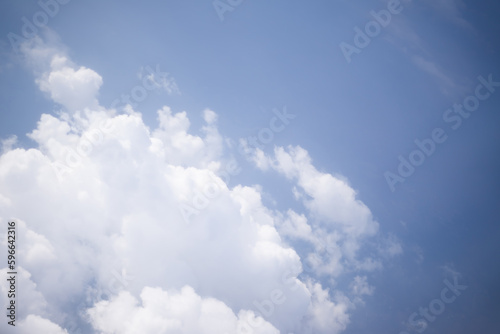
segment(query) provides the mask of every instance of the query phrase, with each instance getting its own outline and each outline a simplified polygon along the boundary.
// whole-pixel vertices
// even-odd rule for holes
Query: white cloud
[[[177,113],[173,113],[170,108],[165,106],[158,112],[159,128],[153,131],[151,141],[151,150],[170,163],[175,165],[207,167],[212,162],[216,161],[220,156],[222,148],[222,138],[219,134],[216,127],[216,115],[212,110],[205,111],[204,115],[207,125],[202,129],[205,133],[205,139],[188,133],[190,122],[185,111]]]
[[[369,210],[356,196],[356,192],[340,177],[320,172],[313,166],[307,151],[301,148],[276,149],[274,158],[260,157],[295,184],[308,211],[300,214],[291,209],[284,212],[270,210],[261,201],[261,187],[238,185],[230,189],[218,175],[225,157],[223,141],[217,129],[217,113],[208,109],[203,112],[205,123],[200,137],[189,133],[190,123],[186,112],[173,112],[167,105],[158,111],[159,126],[151,130],[144,124],[141,114],[128,107],[128,113],[117,115],[97,104],[97,93],[102,81],[98,74],[89,69],[74,66],[64,55],[37,45],[24,51],[35,61],[50,61],[50,68],[39,73],[40,88],[48,92],[51,98],[74,112],[57,116],[43,115],[30,136],[39,147],[32,149],[6,147],[0,158],[0,217],[16,220],[21,238],[17,251],[24,256],[19,272],[24,295],[22,305],[30,305],[19,317],[19,323],[32,332],[62,333],[69,323],[86,324],[103,333],[238,333],[238,328],[249,322],[255,333],[339,333],[348,325],[352,303],[341,291],[324,288],[319,282],[317,275],[342,275],[346,266],[352,272],[377,268],[377,259],[359,257],[360,241],[376,234],[378,227]],[[180,211],[181,203],[189,202],[214,181],[221,186],[200,214],[195,214],[187,224]],[[313,247],[308,253],[293,247],[293,239],[307,240]],[[313,264],[313,270],[298,277],[308,258]],[[55,162],[64,172],[63,179],[56,173]],[[2,302],[7,303],[2,282]],[[1,322],[0,331],[5,331],[6,323]],[[89,318],[81,315],[87,309]]]
[[[41,90],[50,94],[52,99],[66,108],[71,111],[81,110],[86,107],[89,108],[96,108],[98,105],[97,94],[102,83],[102,78],[97,73],[90,69],[83,67],[75,69],[67,65],[65,58],[54,58],[51,66],[52,70],[37,81]]]
[[[266,159],[268,165],[289,179],[295,181],[300,188],[296,190],[300,198],[313,216],[327,229],[336,229],[352,237],[373,236],[378,230],[378,223],[374,221],[371,212],[361,201],[356,198],[356,193],[349,185],[345,179],[325,173],[319,172],[312,164],[307,151],[300,147],[290,147],[286,150],[281,147],[276,147],[274,153],[274,157],[267,157],[259,155],[259,160]],[[263,163],[256,163],[260,167]],[[258,149],[255,154],[259,154]]]
[[[336,294],[333,301],[329,296],[328,290],[323,289],[320,284],[316,283],[315,284],[309,283],[312,294],[311,304],[309,309],[309,313],[313,319],[304,333],[310,334],[317,333],[339,333],[344,330],[345,330],[350,321],[348,313],[349,310],[354,307],[347,297],[340,293]]]
[[[234,314],[232,310],[221,301],[211,298],[202,298],[190,287],[186,286],[179,291],[165,291],[159,288],[144,288],[140,295],[141,305],[129,292],[123,292],[110,301],[101,301],[88,311],[92,323],[95,329],[104,334],[109,333],[115,333],[132,334],[136,333],[153,334],[171,333],[198,334],[250,333],[275,334],[280,333],[277,329],[260,317],[253,319],[256,315],[251,311],[240,311],[238,315]]]
[[[56,324],[52,323],[51,321],[35,315],[30,315],[18,324],[15,333],[28,334],[36,333],[53,334],[68,334],[68,331],[67,331]]]
[[[13,135],[6,139],[2,140],[1,141],[2,152],[4,152],[12,150],[15,145],[17,144],[18,140],[17,136]]]
[[[53,101],[65,107],[68,111],[73,112],[87,108],[95,109],[98,105],[97,95],[103,81],[101,76],[91,69],[81,66],[74,65],[68,58],[65,51],[61,49],[56,37],[47,31],[44,36],[50,36],[50,42],[46,43],[40,37],[36,37],[26,42],[21,45],[21,50],[25,57],[37,76],[36,82],[39,86],[40,90],[48,94]]]
[[[17,306],[16,311],[17,319],[25,317],[30,314],[44,314],[48,306],[47,302],[34,280],[33,276],[23,267],[17,266],[16,285],[17,292],[16,297],[16,304]],[[6,280],[12,276],[6,273],[11,271],[4,268],[0,270],[0,274],[2,278],[0,281],[0,290],[1,294],[0,299],[3,311],[10,305],[10,300],[7,295],[12,294],[10,282]],[[7,325],[5,320],[1,322],[0,328]],[[6,249],[5,245],[1,246]],[[6,320],[8,318],[4,316]]]

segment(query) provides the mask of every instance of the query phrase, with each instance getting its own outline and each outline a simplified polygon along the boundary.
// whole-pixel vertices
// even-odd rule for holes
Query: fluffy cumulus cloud
[[[238,169],[225,150],[224,139],[217,129],[217,113],[208,109],[201,113],[205,123],[198,135],[191,133],[188,115],[165,106],[158,110],[158,126],[153,130],[144,124],[141,113],[128,106],[123,110],[106,109],[98,104],[98,92],[103,80],[94,70],[73,64],[63,52],[39,42],[22,47],[35,72],[36,80],[41,90],[64,109],[56,116],[42,113],[36,129],[27,135],[36,143],[35,149],[16,148],[14,137],[6,140],[0,159],[0,220],[17,222],[19,307],[16,330],[2,321],[0,327],[2,333],[120,333],[339,333],[349,325],[349,317],[362,297],[374,293],[365,274],[382,267],[382,260],[399,252],[397,240],[374,246],[374,252],[364,252],[364,240],[379,238],[379,225],[344,178],[317,171],[306,151],[300,147],[276,148],[273,156],[255,151],[254,159],[261,169],[273,170],[288,180],[303,209],[280,211],[266,207],[261,198],[263,186],[227,185],[228,175]],[[0,305],[7,307],[8,282],[1,281]],[[347,282],[344,288],[334,281],[342,274]],[[6,234],[2,230],[2,251],[6,250]],[[8,268],[2,268],[0,276],[5,277]]]
[[[293,186],[292,190],[297,200],[301,201],[308,210],[307,215],[298,213],[290,209],[286,213],[277,215],[276,226],[282,236],[292,244],[297,242],[304,241],[311,245],[311,251],[302,255],[304,262],[317,272],[337,276],[355,269],[374,270],[382,266],[380,259],[368,256],[359,256],[363,245],[366,240],[377,235],[379,230],[379,224],[373,217],[371,212],[367,206],[357,198],[356,192],[344,177],[321,172],[314,167],[307,151],[298,146],[286,148],[276,147],[273,155],[267,155],[260,149],[247,147],[248,158],[259,168],[263,170],[272,170],[292,181]],[[400,254],[399,243],[396,238],[392,236],[391,243],[381,242],[377,254],[390,257]]]
[[[98,105],[97,96],[99,89],[103,82],[101,76],[94,71],[83,66],[77,66],[70,61],[65,52],[55,46],[49,48],[39,37],[33,39],[21,45],[21,49],[27,61],[34,67],[37,72],[37,77],[36,82],[41,91],[46,92],[53,101],[63,106],[69,110],[74,111],[85,108],[96,108]],[[58,38],[55,36],[49,36],[53,40]]]
[[[122,292],[110,301],[101,301],[88,311],[90,318],[96,329],[103,333],[143,333],[147,334],[166,333],[184,333],[188,334],[207,333],[212,334],[246,332],[275,334],[280,332],[273,326],[250,311],[241,311],[236,316],[229,307],[221,301],[213,298],[202,298],[190,287],[186,286],[179,291],[168,292],[158,288],[145,287],[140,295],[142,305],[129,292]],[[250,328],[250,323],[259,325],[254,330]]]
[[[29,315],[22,321],[18,324],[18,328],[16,333],[29,334],[36,333],[59,334],[68,334],[68,331],[55,324],[48,320],[36,315]]]

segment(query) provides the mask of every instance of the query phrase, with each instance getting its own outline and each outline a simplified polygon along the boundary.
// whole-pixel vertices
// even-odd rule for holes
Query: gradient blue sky
[[[174,112],[187,111],[194,134],[203,126],[202,110],[209,108],[217,113],[219,132],[235,140],[255,135],[270,123],[273,108],[285,108],[297,117],[263,151],[271,154],[274,146],[299,145],[308,151],[316,168],[321,172],[343,175],[372,213],[384,233],[399,239],[404,253],[384,264],[384,269],[370,274],[370,283],[376,290],[354,311],[345,333],[400,333],[409,315],[439,296],[444,281],[454,271],[468,288],[435,322],[430,323],[424,333],[497,333],[500,291],[499,247],[500,151],[500,87],[455,131],[443,119],[443,112],[474,92],[480,76],[500,81],[499,4],[495,1],[429,0],[401,1],[402,11],[348,63],[339,46],[342,42],[353,44],[355,26],[362,28],[371,20],[370,11],[387,9],[387,1],[336,0],[332,1],[244,1],[220,20],[211,1],[89,1],[70,0],[47,25],[59,38],[73,62],[95,70],[104,80],[98,97],[102,106],[108,107],[113,100],[140,83],[138,75],[142,67],[158,65],[175,79],[181,94],[151,93],[137,108],[147,125],[153,128],[158,124],[156,110],[167,104]],[[34,129],[42,113],[53,114],[59,107],[38,89],[31,70],[19,55],[13,52],[7,36],[9,32],[21,34],[22,16],[29,17],[41,9],[36,1],[5,1],[0,4],[0,118],[0,138],[17,135],[21,148],[37,146],[25,135]],[[246,185],[261,184],[266,194],[264,201],[269,207],[302,209],[293,197],[286,179],[258,169],[233,151],[244,170],[230,182]],[[383,174],[388,171],[396,173],[400,155],[407,158],[416,147],[413,140],[430,138],[434,128],[443,128],[449,138],[402,184],[397,184],[393,193]]]

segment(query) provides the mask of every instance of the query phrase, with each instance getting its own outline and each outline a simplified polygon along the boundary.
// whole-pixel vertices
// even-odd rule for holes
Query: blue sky
[[[428,333],[495,333],[498,310],[498,228],[499,168],[500,87],[484,85],[484,81],[500,82],[498,5],[495,1],[435,0],[368,1],[270,2],[233,1],[234,7],[219,16],[212,1],[72,1],[58,5],[58,11],[19,52],[14,52],[8,37],[10,32],[22,36],[23,16],[30,22],[42,8],[37,2],[2,1],[0,31],[0,137],[4,142],[0,194],[6,204],[0,207],[1,220],[19,220],[22,227],[51,243],[55,251],[64,249],[62,236],[46,223],[26,213],[30,206],[16,201],[81,192],[79,182],[102,184],[123,194],[133,192],[135,169],[126,167],[114,179],[103,177],[124,163],[142,161],[153,176],[159,166],[144,156],[148,150],[133,146],[145,136],[130,130],[138,113],[152,144],[161,141],[166,155],[159,154],[168,166],[184,168],[187,188],[191,184],[188,167],[222,173],[209,162],[224,165],[233,157],[242,169],[228,181],[230,195],[243,192],[243,199],[256,205],[242,187],[248,186],[262,195],[260,206],[270,212],[250,218],[243,213],[237,219],[256,221],[259,228],[268,217],[280,238],[279,247],[294,250],[303,265],[312,246],[307,236],[294,234],[277,222],[291,210],[304,215],[313,230],[330,242],[337,228],[361,246],[354,259],[343,253],[344,270],[325,274],[320,267],[298,276],[313,301],[315,282],[323,286],[333,304],[346,306],[348,321],[336,313],[328,333],[416,333],[417,328]],[[64,143],[62,136],[40,117],[45,113],[71,125],[75,136],[82,136],[91,122],[77,121],[87,107],[115,121],[121,137],[88,155],[88,167],[71,173],[71,186],[59,186],[49,195],[41,184],[24,175],[20,180],[12,167],[20,157],[8,152],[35,148],[53,162],[57,160],[50,139]],[[99,299],[81,306],[85,296],[80,287],[67,287],[81,309],[93,309],[93,320],[87,323],[70,311],[66,317],[62,309],[70,301],[59,298],[45,285],[44,269],[25,266],[49,306],[29,312],[42,318],[26,318],[28,311],[18,319],[26,331],[44,325],[43,318],[71,333],[69,318],[83,332],[105,332],[106,307]],[[138,300],[142,288],[177,289],[189,284],[200,298],[214,298],[225,303],[236,314],[269,293],[267,288],[248,287],[255,295],[246,298],[221,291],[217,284],[194,283],[182,271],[173,279],[153,270],[122,289]],[[439,297],[443,288],[455,279],[468,288],[433,321],[421,321],[418,328],[408,325],[409,316]],[[433,144],[433,152],[402,183],[388,184],[387,171],[398,177],[399,156],[408,161],[418,147],[414,140],[428,141],[439,128],[446,141]],[[261,149],[250,148],[246,155],[239,154],[236,143],[269,127],[271,120],[284,110],[295,117]],[[357,235],[344,225],[339,226],[337,212],[364,212],[359,203],[368,208],[379,229]],[[92,70],[81,74],[91,79],[81,84],[85,94],[60,86],[52,86],[48,76],[64,68]],[[374,18],[371,12],[388,11],[388,7],[397,9],[364,48],[355,45],[356,28],[363,30]],[[319,318],[303,325],[288,324],[278,312],[264,319],[283,333],[326,333]],[[154,87],[127,112],[121,103],[111,112],[113,101],[142,87],[149,68],[155,71]],[[140,245],[140,241],[126,238],[127,215],[125,207],[107,198],[99,209],[89,204],[89,210],[112,212],[122,220],[116,235],[125,235],[123,244]],[[47,203],[34,205],[33,212],[63,222],[79,212],[77,199],[64,214],[50,211]],[[235,215],[231,208],[212,203],[195,218],[219,221]],[[449,109],[477,93],[478,84],[484,99],[470,98],[480,104],[467,118]],[[151,186],[138,193],[144,201],[130,197],[145,208],[163,191]],[[169,138],[177,129],[174,115],[185,110],[190,123],[188,132]],[[97,289],[106,273],[87,263],[92,273],[82,285]],[[157,111],[167,105],[172,111],[165,116],[170,125],[154,134],[159,125]],[[98,252],[133,263],[130,253],[111,253],[103,243]],[[354,293],[355,277],[366,278],[368,293]],[[380,267],[360,270],[359,261],[369,258],[380,262]],[[346,58],[339,45],[345,42],[359,50]],[[196,256],[186,251],[187,264],[197,273]],[[288,316],[297,316],[299,301],[287,305]],[[66,59],[61,68],[49,64],[57,55]],[[129,140],[128,154],[112,148]],[[30,248],[21,235],[18,248],[27,254]],[[222,265],[213,270],[230,276],[231,268]],[[85,242],[100,244],[98,231]],[[177,138],[188,147],[170,149]],[[326,301],[315,309],[329,315]],[[340,200],[352,190],[357,200]],[[108,305],[120,305],[123,300],[113,296]],[[302,148],[312,162],[298,159]],[[146,174],[139,184],[155,183]],[[348,189],[334,182],[328,177],[345,181]],[[38,141],[27,135],[38,128]],[[216,123],[210,121],[210,109],[217,114]],[[461,120],[460,128],[452,128],[458,116]],[[77,142],[68,135],[65,146]],[[63,260],[53,267],[67,268]],[[17,194],[9,194],[18,182]],[[75,95],[84,97],[73,105]],[[7,145],[14,134],[18,141]],[[86,175],[95,169],[104,172]],[[1,328],[12,330],[2,321]],[[192,228],[195,235],[202,229]]]

